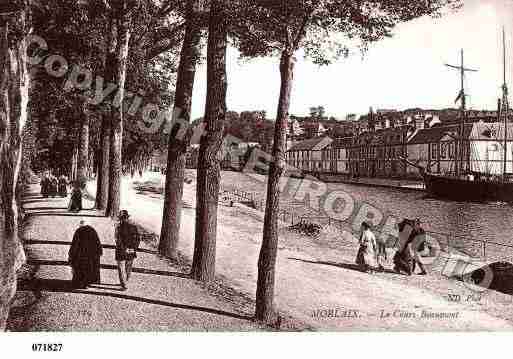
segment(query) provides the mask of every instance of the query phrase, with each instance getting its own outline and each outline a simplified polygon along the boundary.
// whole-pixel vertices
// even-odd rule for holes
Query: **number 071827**
[[[32,351],[37,352],[60,352],[64,346],[60,343],[33,343],[32,346]]]

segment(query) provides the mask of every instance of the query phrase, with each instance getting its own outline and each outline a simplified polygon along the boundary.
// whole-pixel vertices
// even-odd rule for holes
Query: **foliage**
[[[171,18],[170,13],[161,14],[162,6],[157,1],[146,0],[140,2],[134,17],[134,35],[131,39],[127,69],[126,89],[131,95],[124,102],[126,136],[123,144],[124,164],[130,165],[149,156],[149,149],[161,146],[164,141],[162,134],[149,135],[140,131],[138,125],[142,117],[142,109],[146,104],[153,103],[158,104],[163,109],[170,108],[172,101],[172,90],[175,78],[176,68],[177,49],[181,38],[180,17]],[[103,1],[97,0],[80,1],[70,0],[57,0],[50,2],[43,2],[34,9],[34,33],[44,38],[48,43],[48,52],[44,55],[57,54],[62,56],[68,61],[70,68],[78,64],[81,68],[91,70],[93,77],[93,92],[96,86],[94,79],[98,76],[103,77],[107,49],[111,46],[109,32],[111,19]],[[32,69],[34,81],[31,93],[31,114],[37,124],[36,145],[37,158],[41,168],[48,167],[65,172],[70,166],[73,150],[77,142],[80,121],[84,115],[82,105],[92,95],[92,91],[79,90],[63,91],[69,72],[62,79],[48,75],[42,64]],[[91,153],[95,153],[100,146],[100,128],[99,123],[107,108],[103,104],[92,107],[91,138]],[[136,96],[140,96],[142,101],[139,111],[133,115],[127,111]],[[106,4],[115,5],[113,0]]]
[[[350,49],[355,47],[363,51],[367,48],[368,44],[391,36],[394,28],[398,23],[409,21],[422,16],[440,16],[447,8],[458,8],[462,0],[293,0],[239,0],[235,8],[237,21],[234,23],[233,32],[237,44],[243,56],[251,57],[276,55],[284,51],[293,53],[302,47],[306,56],[318,65],[327,65],[342,56],[347,55]]]

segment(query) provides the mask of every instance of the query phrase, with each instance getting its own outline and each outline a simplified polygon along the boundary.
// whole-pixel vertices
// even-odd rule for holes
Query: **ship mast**
[[[503,181],[505,181],[507,169],[507,152],[508,154],[507,147],[508,129],[507,127],[509,111],[508,88],[506,82],[506,54],[505,33],[504,26],[503,28],[503,74],[502,97],[502,102],[501,111],[504,118],[504,142],[503,149],[504,153],[503,160]]]
[[[461,116],[459,129],[458,140],[456,143],[456,154],[455,168],[456,176],[459,176],[462,171],[463,173],[463,165],[464,143],[464,128],[466,113],[466,97],[464,85],[464,80],[465,72],[477,72],[477,70],[472,69],[464,67],[464,52],[461,48],[461,65],[457,66],[446,64],[445,65],[451,68],[456,69],[460,71],[461,87],[460,91],[456,99],[456,103],[459,99],[461,102]]]

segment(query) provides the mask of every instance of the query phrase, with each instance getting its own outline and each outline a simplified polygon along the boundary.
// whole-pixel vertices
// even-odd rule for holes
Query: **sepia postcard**
[[[463,333],[462,341],[499,350],[475,337],[473,333],[513,331],[513,118],[509,90],[513,85],[513,0],[0,0],[0,313],[1,345],[18,347],[36,356],[46,352],[80,355],[82,340],[112,342],[111,350],[124,356],[147,355],[127,343],[176,341],[196,346],[180,333],[202,333],[202,356],[211,354],[209,347],[241,348],[264,342],[297,351],[300,356],[330,356],[329,352],[309,352],[315,339],[337,351],[342,339],[358,347],[345,355],[365,356],[366,346],[380,354],[401,355],[384,347],[403,346],[411,333]],[[385,338],[373,347],[373,336],[393,332],[394,346]],[[229,334],[224,345],[205,331]],[[278,332],[295,333],[295,341],[287,341]],[[425,342],[421,340],[410,349],[423,352]],[[33,335],[17,344],[22,332]]]

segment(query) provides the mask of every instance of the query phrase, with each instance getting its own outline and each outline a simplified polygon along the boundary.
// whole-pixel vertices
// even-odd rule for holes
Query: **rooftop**
[[[408,142],[408,144],[422,144],[438,142],[448,133],[457,133],[459,125],[451,125],[449,126],[438,126],[430,128],[422,129],[418,130]],[[468,138],[472,130],[472,124],[465,124],[464,133],[464,138]]]
[[[321,147],[317,149],[321,149],[327,146],[333,141],[331,138],[327,137],[319,137],[311,139],[310,139],[298,142],[293,145],[289,150],[290,151],[302,151],[313,150],[317,147]]]

